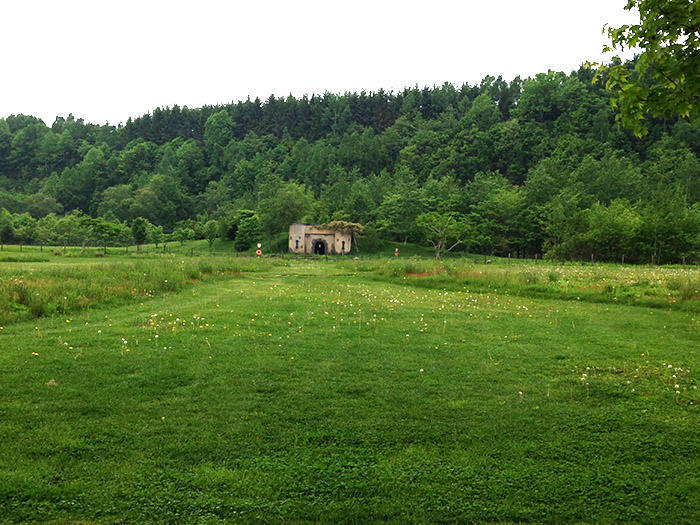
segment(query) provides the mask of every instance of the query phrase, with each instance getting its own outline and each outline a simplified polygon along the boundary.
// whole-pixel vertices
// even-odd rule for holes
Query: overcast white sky
[[[40,116],[49,126],[57,115],[82,117],[91,122],[116,124],[160,106],[177,104],[192,107],[258,97],[364,90],[395,90],[414,85],[477,83],[486,75],[523,78],[550,69],[569,72],[588,60],[600,60],[605,37],[600,33],[605,22],[615,26],[635,21],[635,15],[623,10],[625,0],[464,0],[396,1],[392,0],[316,1],[259,1],[63,0],[0,0],[0,117],[20,113]]]

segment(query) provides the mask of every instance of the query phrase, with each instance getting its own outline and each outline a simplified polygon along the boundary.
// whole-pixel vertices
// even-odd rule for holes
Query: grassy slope
[[[81,310],[89,310],[103,305],[141,301],[172,291],[180,290],[192,283],[203,279],[210,280],[244,271],[253,272],[289,265],[286,261],[277,259],[263,261],[252,258],[226,257],[189,257],[170,255],[144,255],[111,257],[104,259],[68,257],[58,257],[47,262],[10,262],[0,263],[0,326],[28,318],[58,316]]]
[[[676,266],[652,267],[603,264],[541,262],[496,260],[493,264],[483,264],[470,257],[443,261],[410,258],[390,260],[344,261],[343,267],[365,272],[377,279],[410,286],[457,291],[488,292],[535,298],[571,300],[615,304],[633,304],[639,306],[681,309],[700,313],[700,268],[693,266],[687,268]]]
[[[332,275],[318,264],[299,262],[285,275],[275,267],[266,275],[241,275],[191,286],[178,293],[130,305],[11,325],[0,332],[0,436],[0,503],[4,520],[186,521],[251,518],[317,520],[387,518],[402,521],[470,520],[629,521],[698,522],[698,397],[694,377],[698,364],[698,321],[689,313],[624,306],[527,299],[500,295],[449,293],[376,282],[361,276]]]

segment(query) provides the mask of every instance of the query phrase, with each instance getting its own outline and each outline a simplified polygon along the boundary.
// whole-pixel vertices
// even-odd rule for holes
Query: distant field
[[[700,432],[698,383],[700,327],[697,267],[640,267],[551,263],[460,258],[445,261],[383,257],[312,259],[231,257],[109,253],[106,258],[58,256],[4,247],[0,263],[0,522],[91,522],[352,521],[438,522],[442,521],[649,522],[700,522]]]
[[[673,267],[623,266],[611,264],[562,263],[527,260],[486,259],[482,256],[468,256],[438,261],[417,256],[369,255],[338,257],[301,257],[289,254],[258,257],[254,255],[220,251],[218,257],[194,240],[187,253],[165,253],[146,246],[138,253],[108,252],[107,256],[93,248],[82,254],[80,248],[58,249],[62,256],[50,255],[54,247],[38,253],[35,246],[20,252],[17,246],[7,246],[0,254],[0,324],[35,317],[44,317],[91,309],[101,305],[151,298],[162,293],[179,290],[192,282],[243,272],[265,272],[271,269],[298,267],[301,261],[318,261],[317,269],[326,268],[332,272],[361,273],[372,279],[424,288],[441,288],[456,291],[491,292],[537,298],[554,298],[614,304],[632,304],[651,307],[681,309],[700,313],[700,267]],[[415,252],[417,247],[407,246]]]
[[[207,241],[201,240],[162,243],[157,246],[153,244],[145,244],[138,247],[134,246],[124,247],[107,247],[106,251],[107,255],[150,255],[162,253],[167,253],[185,255],[208,255],[212,253],[220,255],[255,255],[255,246],[242,253],[235,252],[233,241],[224,241],[216,239],[211,250]],[[0,253],[0,262],[17,260],[21,257],[34,257],[43,260],[54,260],[57,255],[75,257],[94,257],[105,252],[105,248],[92,246],[84,248],[77,246],[34,246],[4,245]],[[380,248],[369,251],[363,250],[358,254],[364,257],[392,257],[397,248],[401,257],[419,256],[424,257],[434,257],[434,250],[430,247],[409,243],[405,244],[400,242],[382,241]],[[263,255],[287,255],[287,235],[285,234],[274,239],[272,248],[267,240],[263,240],[262,245]],[[462,257],[463,253],[447,253],[447,257]],[[358,255],[354,250],[350,257]]]

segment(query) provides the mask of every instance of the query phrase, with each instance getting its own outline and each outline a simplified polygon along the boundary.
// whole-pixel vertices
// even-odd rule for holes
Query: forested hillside
[[[436,225],[444,224],[447,240],[463,240],[460,249],[487,254],[607,260],[666,263],[698,260],[700,240],[700,123],[684,121],[648,121],[649,134],[640,140],[617,124],[602,83],[592,83],[593,72],[584,68],[569,74],[549,72],[524,81],[487,77],[478,85],[452,85],[403,91],[277,98],[198,108],[161,108],[119,126],[89,124],[73,117],[59,118],[49,127],[37,118],[16,114],[0,121],[0,242],[47,244],[117,244],[158,240],[169,234],[175,239],[219,235],[236,240],[241,250],[256,238],[271,239],[295,220],[323,223],[339,219],[365,225],[364,245],[370,250],[383,238],[428,243]]]

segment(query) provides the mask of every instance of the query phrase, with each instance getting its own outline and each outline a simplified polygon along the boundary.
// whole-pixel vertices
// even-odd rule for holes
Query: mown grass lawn
[[[265,521],[360,521],[433,522],[440,521],[700,522],[699,441],[697,375],[700,319],[693,312],[424,288],[378,281],[348,270],[348,266],[299,261],[286,268],[271,267],[265,272],[236,274],[193,284],[164,296],[4,326],[0,333],[0,512],[4,521],[168,522]]]

